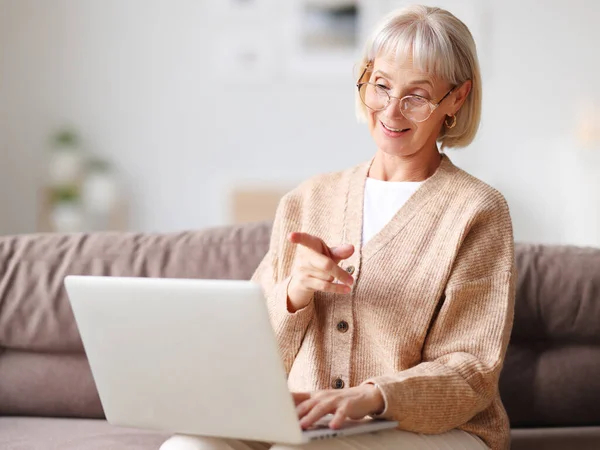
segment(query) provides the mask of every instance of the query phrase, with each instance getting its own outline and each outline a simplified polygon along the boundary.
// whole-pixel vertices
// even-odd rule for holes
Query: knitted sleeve
[[[498,382],[513,322],[516,274],[514,266],[514,245],[511,220],[505,201],[496,199],[479,208],[461,240],[437,315],[429,330],[422,352],[422,363],[407,370],[365,380],[379,387],[385,400],[385,408],[380,417],[397,420],[403,430],[424,433],[441,433],[462,425],[489,406],[497,394]]]

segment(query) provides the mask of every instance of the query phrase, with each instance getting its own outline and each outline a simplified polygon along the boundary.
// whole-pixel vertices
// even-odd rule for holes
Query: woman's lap
[[[397,430],[386,430],[377,432],[362,434],[339,438],[314,441],[305,445],[270,444],[266,443],[202,437],[196,437],[174,436],[162,445],[160,450],[297,450],[301,449],[312,450],[330,450],[334,449],[347,450],[465,450],[489,450],[481,440],[463,431],[455,430],[439,435],[423,435]]]

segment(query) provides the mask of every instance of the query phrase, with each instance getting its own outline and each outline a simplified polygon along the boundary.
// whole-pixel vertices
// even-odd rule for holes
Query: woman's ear
[[[452,104],[452,109],[453,113],[451,114],[456,114],[460,109],[466,100],[471,90],[472,84],[472,80],[466,80],[462,85],[457,88],[453,97],[454,101]]]

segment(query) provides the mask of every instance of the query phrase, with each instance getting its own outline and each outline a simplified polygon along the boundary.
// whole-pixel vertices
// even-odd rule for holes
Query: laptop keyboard
[[[310,427],[305,430],[308,431],[328,429],[329,429],[329,424],[332,419],[333,419],[333,415],[327,415],[316,422]]]

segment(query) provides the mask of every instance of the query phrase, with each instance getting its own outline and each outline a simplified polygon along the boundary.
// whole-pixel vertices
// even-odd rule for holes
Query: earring
[[[454,128],[456,125],[457,120],[456,115],[452,114],[454,115],[448,116],[445,121],[445,125],[450,129]],[[448,123],[448,118],[452,118],[453,120],[451,124]]]
[[[445,123],[446,127],[450,129],[454,128],[456,125],[457,120],[456,115],[452,114],[454,115],[449,116],[446,118]],[[448,118],[452,118],[453,120],[451,124],[448,123]]]

